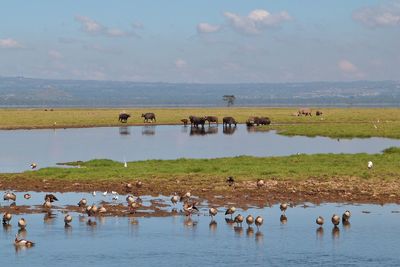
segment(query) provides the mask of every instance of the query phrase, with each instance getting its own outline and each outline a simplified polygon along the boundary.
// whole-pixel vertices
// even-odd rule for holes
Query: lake
[[[235,128],[211,127],[206,127],[202,130],[181,126],[153,126],[112,127],[56,129],[30,130],[6,130],[0,131],[0,172],[19,172],[30,169],[29,165],[34,162],[40,167],[54,166],[58,163],[81,160],[85,161],[97,158],[113,159],[119,161],[135,161],[153,159],[206,158],[229,157],[242,155],[259,156],[285,156],[300,153],[312,154],[319,153],[378,153],[391,146],[400,146],[400,140],[384,138],[371,138],[335,139],[323,137],[307,137],[299,136],[289,137],[280,135],[273,131],[257,131],[252,128],[248,129],[245,125],[239,125]]]

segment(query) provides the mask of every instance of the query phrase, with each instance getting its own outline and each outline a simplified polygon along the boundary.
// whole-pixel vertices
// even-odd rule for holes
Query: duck
[[[189,204],[188,202],[185,202],[183,206],[183,209],[186,215],[189,216],[193,213],[197,211],[197,212],[199,211],[197,207],[196,208],[197,202]]]
[[[131,211],[132,212],[136,212],[136,208],[137,209],[141,207],[141,204],[134,201],[134,202],[129,203],[128,206]]]
[[[209,210],[209,214],[211,217],[213,221],[214,217],[215,216],[216,216],[218,212],[217,208],[211,207]]]
[[[238,226],[240,225],[241,227],[244,220],[244,218],[241,214],[237,214],[239,215],[235,216],[234,221],[237,225]]]
[[[126,201],[129,203],[131,203],[135,201],[134,197],[132,195],[128,195],[126,198]]]
[[[257,226],[258,230],[260,226],[262,226],[264,220],[261,216],[257,216],[255,220],[255,225]]]
[[[324,218],[322,216],[318,216],[317,220],[316,218],[316,223],[321,226],[324,224]]]
[[[3,217],[2,221],[3,225],[8,225],[12,218],[12,214],[7,212],[6,211],[3,215]]]
[[[231,215],[231,219],[233,215],[236,210],[237,209],[233,206],[231,207],[230,207],[226,210],[225,215]]]
[[[30,165],[31,169],[36,169],[37,168],[37,164],[35,163],[31,163]]]
[[[16,234],[14,244],[17,246],[21,246],[30,247],[34,246],[35,243],[34,242],[23,239],[18,239],[18,234]]]
[[[68,214],[66,214],[64,218],[64,220],[65,226],[69,226],[69,225],[72,221],[72,216]]]
[[[28,200],[29,199],[31,198],[31,195],[27,193],[25,195],[24,193],[24,198]]]
[[[280,209],[283,213],[284,215],[286,210],[287,210],[288,204],[286,203],[281,203],[280,205]]]
[[[27,224],[25,219],[24,218],[20,218],[18,221],[18,225],[20,229],[25,229]]]
[[[13,200],[11,201],[16,201],[16,196],[15,194],[11,192],[8,192],[4,194],[3,199],[4,200],[8,201]]]
[[[46,194],[44,198],[45,201],[47,201],[47,200],[51,202],[58,201],[57,197],[55,195],[51,194]]]
[[[47,199],[43,204],[42,206],[47,209],[51,209],[52,207],[51,201],[50,201]]]
[[[246,222],[249,228],[254,222],[254,217],[252,215],[248,215],[246,218]]]
[[[179,201],[179,197],[175,192],[174,194],[171,198],[171,203],[172,201],[173,205],[177,205],[175,204]]]
[[[88,216],[94,216],[96,213],[98,209],[95,205],[90,206],[90,205],[86,207],[86,212]]]
[[[257,187],[260,188],[264,186],[265,185],[265,181],[262,179],[258,179],[257,182]]]
[[[344,222],[348,222],[351,216],[351,212],[348,210],[347,210],[343,213],[342,217],[342,221]]]
[[[180,202],[184,202],[189,201],[191,196],[191,192],[189,191],[184,194],[180,196]]]
[[[334,225],[335,226],[339,225],[340,221],[340,217],[338,215],[334,214],[331,219],[331,220]]]
[[[86,198],[82,198],[78,203],[77,205],[80,207],[85,207],[87,205],[87,201]]]

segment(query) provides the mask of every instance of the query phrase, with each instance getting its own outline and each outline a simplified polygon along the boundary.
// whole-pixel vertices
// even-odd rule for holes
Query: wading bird
[[[17,246],[31,247],[35,244],[34,242],[23,239],[18,239],[18,234],[16,234],[14,244]]]
[[[340,221],[340,217],[338,215],[334,214],[331,219],[331,220],[334,225],[335,226],[339,225]]]
[[[72,216],[68,214],[66,216],[65,214],[64,220],[65,226],[69,226],[69,225],[72,221]]]
[[[321,216],[320,216],[316,219],[316,223],[321,226],[324,224],[324,218]]]
[[[246,222],[248,225],[249,228],[254,222],[254,217],[252,215],[248,215],[246,218]]]
[[[209,214],[212,218],[212,220],[214,220],[214,216],[216,216],[218,212],[219,211],[215,208],[211,207],[209,210]]]
[[[261,216],[257,216],[255,220],[255,224],[257,227],[258,230],[259,228],[263,223],[264,220],[263,219]]]
[[[230,207],[226,210],[225,215],[231,215],[231,220],[233,216],[233,215],[236,210],[237,209],[233,206],[231,207]]]
[[[2,221],[3,225],[8,225],[12,218],[12,214],[7,212],[6,211],[3,215],[3,217]]]

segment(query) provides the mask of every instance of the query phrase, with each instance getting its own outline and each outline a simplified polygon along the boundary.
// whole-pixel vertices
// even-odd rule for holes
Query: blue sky
[[[400,1],[344,0],[325,1],[309,0],[277,0],[183,1],[105,1],[99,0],[71,1],[42,1],[2,0],[0,8],[0,75],[61,79],[127,80],[131,81],[220,83],[229,82],[269,82],[367,80],[398,80],[400,57]]]

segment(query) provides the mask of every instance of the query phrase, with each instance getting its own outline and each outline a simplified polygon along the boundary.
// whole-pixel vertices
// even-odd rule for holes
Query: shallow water
[[[279,135],[274,131],[266,132],[249,131],[245,125],[239,125],[235,128],[205,127],[204,131],[193,130],[189,127],[177,126],[141,126],[68,129],[22,130],[0,131],[0,172],[19,172],[29,169],[29,165],[33,162],[37,163],[39,167],[53,166],[57,163],[80,160],[84,161],[97,158],[105,158],[120,161],[132,161],[152,159],[203,158],[231,157],[241,155],[264,156],[282,156],[303,153],[309,154],[318,153],[378,153],[391,146],[400,146],[400,140],[383,138],[353,139],[334,139],[322,137],[304,137],[300,136],[290,137]]]
[[[241,229],[225,222],[222,207],[216,218],[217,225],[211,225],[206,206],[201,208],[199,216],[195,215],[190,219],[184,216],[176,216],[157,218],[137,218],[134,225],[131,218],[121,217],[96,218],[97,226],[86,226],[86,216],[80,220],[78,214],[74,213],[72,227],[65,229],[63,221],[64,214],[57,212],[57,218],[44,221],[44,214],[34,214],[14,215],[11,228],[4,228],[0,233],[0,266],[10,263],[14,266],[41,266],[45,263],[57,266],[93,265],[98,266],[136,265],[141,266],[191,266],[195,265],[216,266],[241,266],[245,265],[260,266],[270,265],[289,266],[326,266],[337,265],[360,266],[400,266],[398,235],[400,235],[399,214],[392,212],[400,210],[398,205],[350,205],[333,203],[316,206],[311,204],[307,209],[302,206],[287,209],[288,220],[284,225],[279,220],[281,212],[277,206],[236,211],[244,215],[263,216],[265,220],[259,231],[254,226],[252,231],[248,231],[245,224]],[[19,217],[24,217],[27,221],[26,239],[37,242],[33,248],[16,250],[13,244],[14,237],[18,230],[16,223]],[[352,212],[351,225],[345,226],[341,225],[334,231],[330,219],[333,213],[341,214],[347,209]],[[63,203],[75,202],[83,194],[56,194]],[[315,219],[320,214],[326,219],[322,232],[318,230]],[[34,203],[42,199],[44,193],[35,195],[29,202]]]

